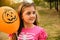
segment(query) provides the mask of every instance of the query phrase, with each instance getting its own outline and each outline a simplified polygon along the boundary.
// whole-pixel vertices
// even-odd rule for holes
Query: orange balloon
[[[10,34],[15,33],[18,29],[20,24],[20,20],[17,12],[12,8],[7,6],[2,6],[4,7],[0,7],[0,31],[3,32]]]

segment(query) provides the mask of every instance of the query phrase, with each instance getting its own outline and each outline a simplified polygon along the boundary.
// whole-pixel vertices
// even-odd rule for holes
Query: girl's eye
[[[27,15],[30,15],[31,13],[32,12],[27,12]]]
[[[33,14],[35,14],[35,11],[33,11]]]

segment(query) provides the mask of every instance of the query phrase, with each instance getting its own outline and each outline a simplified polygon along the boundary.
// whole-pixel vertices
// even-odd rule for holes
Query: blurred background
[[[48,39],[46,40],[60,40],[60,0],[33,0],[36,6],[36,8],[39,14],[40,19],[39,20],[39,24],[38,22],[39,26],[43,27],[46,31],[48,35]],[[13,8],[17,11],[18,7],[20,4],[21,0],[0,0],[0,7],[3,6],[9,6]],[[1,32],[0,33],[0,40],[8,40],[8,34]]]

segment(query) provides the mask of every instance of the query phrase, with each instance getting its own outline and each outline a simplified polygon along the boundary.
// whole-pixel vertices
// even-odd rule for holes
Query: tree
[[[51,3],[55,2],[55,8],[58,12],[58,0],[45,0],[46,2],[50,2],[50,9],[52,9],[52,4]],[[59,0],[59,2],[60,2],[60,1]]]
[[[55,8],[58,12],[58,0],[56,0],[55,3]]]

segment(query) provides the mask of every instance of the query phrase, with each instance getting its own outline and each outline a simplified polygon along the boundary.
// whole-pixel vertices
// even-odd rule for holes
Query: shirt
[[[18,37],[18,40],[46,40],[47,36],[47,34],[43,28],[35,25],[33,28],[23,28],[21,32]]]

